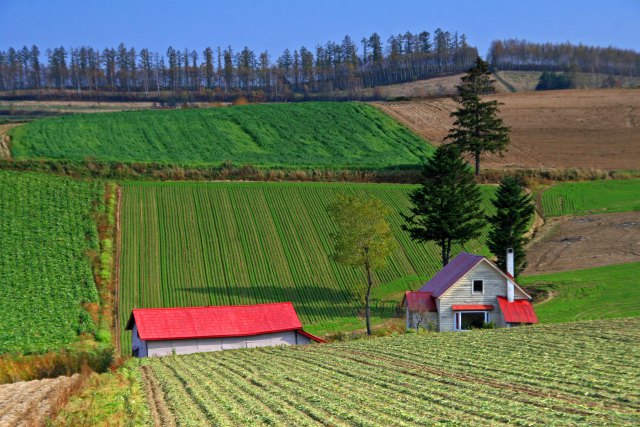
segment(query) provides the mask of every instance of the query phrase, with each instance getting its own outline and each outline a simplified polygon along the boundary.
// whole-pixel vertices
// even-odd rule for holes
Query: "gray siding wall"
[[[436,312],[419,313],[415,312],[410,312],[407,308],[406,313],[407,318],[406,321],[407,325],[407,329],[415,329],[419,321],[420,323],[418,327],[431,330],[438,330],[438,313]]]
[[[175,354],[188,354],[202,352],[209,352],[234,349],[262,347],[267,346],[294,345],[296,344],[303,345],[309,344],[311,340],[295,331],[287,331],[278,333],[266,334],[244,337],[215,338],[203,339],[175,340],[155,341],[148,341],[148,356],[163,356]]]
[[[490,313],[490,321],[495,323],[497,327],[502,327],[506,326],[504,319],[497,300],[497,296],[507,296],[507,280],[486,261],[482,261],[461,278],[458,282],[437,299],[439,319],[439,331],[454,331],[454,313],[451,307],[452,305],[485,304],[490,304],[495,307]],[[484,294],[476,294],[472,293],[472,280],[483,280],[484,284]],[[527,298],[525,294],[516,287],[515,294],[515,299],[523,299]]]

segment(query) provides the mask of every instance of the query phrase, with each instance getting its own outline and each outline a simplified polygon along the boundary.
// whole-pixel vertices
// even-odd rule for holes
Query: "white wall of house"
[[[454,331],[454,313],[452,309],[452,305],[493,305],[494,309],[489,312],[489,321],[494,322],[497,327],[504,327],[506,324],[498,303],[497,296],[507,296],[507,279],[486,261],[482,261],[461,278],[450,288],[436,300],[438,308],[439,322],[439,331]],[[472,287],[473,280],[482,280],[484,293],[474,293]],[[526,299],[527,297],[521,290],[515,287],[515,299]]]
[[[175,354],[188,354],[202,352],[209,352],[234,349],[287,345],[305,345],[310,344],[311,339],[295,331],[287,331],[283,332],[242,337],[196,339],[176,340],[146,341],[147,355],[151,357],[156,356],[163,356]]]
[[[416,329],[417,327],[432,330],[438,330],[438,312],[427,312],[423,313],[415,312],[410,312],[407,307],[406,312],[406,323],[407,329]]]

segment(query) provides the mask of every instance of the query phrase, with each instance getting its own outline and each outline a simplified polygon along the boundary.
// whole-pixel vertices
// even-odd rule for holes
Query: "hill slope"
[[[442,333],[417,336],[400,336],[344,343],[283,348],[265,348],[148,359],[141,367],[146,383],[151,385],[152,412],[167,423],[182,425],[315,425],[404,426],[446,424],[463,425],[636,425],[640,422],[640,392],[637,385],[640,380],[640,353],[637,343],[640,338],[640,319],[590,322],[462,333]]]
[[[572,90],[497,94],[492,97],[503,103],[500,115],[511,129],[511,144],[505,156],[490,155],[483,158],[483,166],[489,168],[596,168],[612,170],[623,169],[637,169],[640,156],[640,91],[632,89],[603,89],[599,90]],[[374,104],[421,136],[437,144],[441,143],[454,122],[450,115],[457,107],[453,100],[444,98],[433,100],[379,103]]]
[[[552,217],[564,215],[583,215],[592,213],[640,211],[640,179],[630,179],[628,180],[611,180],[580,182],[566,182],[555,185],[544,191],[542,195],[542,205],[545,217]]]
[[[595,268],[532,276],[521,276],[518,281],[530,289],[536,289],[551,292],[555,295],[551,300],[535,305],[536,312],[541,322],[549,323],[556,322],[567,322],[579,320],[598,319],[640,316],[640,289],[637,284],[640,276],[640,263],[635,262]]]
[[[142,111],[98,114],[82,114],[38,120],[11,130],[11,146],[13,158],[84,159],[88,157],[104,160],[138,162],[168,162],[188,164],[219,164],[226,161],[257,166],[352,167],[379,168],[421,164],[425,155],[434,150],[431,146],[387,116],[366,104],[354,103],[302,103],[298,104],[269,104],[206,109],[159,111]]]
[[[364,279],[362,270],[339,265],[328,258],[332,250],[329,234],[335,227],[324,209],[340,191],[377,197],[393,210],[390,221],[398,246],[385,269],[375,273],[376,283],[383,285],[376,292],[374,315],[387,317],[394,314],[397,297],[386,303],[380,300],[386,296],[419,286],[421,280],[434,274],[441,267],[439,251],[434,244],[422,245],[412,242],[400,227],[403,222],[399,212],[409,212],[408,192],[415,187],[405,185],[282,183],[248,183],[134,184],[124,185],[122,207],[122,250],[120,322],[125,323],[133,307],[148,307],[241,304],[292,300],[305,325],[315,324],[311,332],[330,332],[335,322],[349,322],[352,330],[363,326],[356,316],[363,306],[359,302]],[[467,251],[485,251],[479,241],[467,245]],[[129,334],[122,334],[122,347],[126,355],[130,344]],[[495,187],[482,187],[488,199]]]
[[[12,351],[33,352],[56,349],[75,340],[80,332],[93,329],[93,322],[80,303],[98,302],[98,297],[89,261],[86,252],[97,248],[97,230],[92,216],[94,202],[100,201],[103,188],[99,182],[85,182],[37,174],[0,171],[0,271],[0,353]]]

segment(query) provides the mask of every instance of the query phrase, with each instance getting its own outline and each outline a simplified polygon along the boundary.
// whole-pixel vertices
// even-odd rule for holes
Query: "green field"
[[[492,425],[639,425],[640,418],[640,319],[625,319],[455,333],[433,333],[299,347],[262,348],[147,359],[142,362],[142,371],[153,388],[154,401],[167,406],[161,414],[167,423],[190,425],[244,426],[249,425],[341,426]]]
[[[566,215],[581,215],[595,213],[608,213],[640,210],[640,179],[631,179],[629,180],[612,180],[562,183],[555,185],[544,191],[542,198],[542,205],[545,216],[550,217]]]
[[[640,316],[640,263],[630,263],[602,267],[535,276],[521,276],[518,282],[532,289],[536,288],[554,293],[555,297],[546,302],[536,305],[535,309],[540,321],[544,323],[565,322],[584,320]]]
[[[420,165],[433,147],[375,108],[362,103],[298,103],[240,106],[224,108],[160,111],[141,111],[94,114],[81,114],[38,120],[12,130],[12,155],[16,158],[37,158],[82,160],[86,158],[127,162],[170,162],[184,164],[220,164],[227,161],[258,166],[353,168],[379,168]]]
[[[100,182],[86,182],[38,174],[0,171],[0,352],[37,352],[56,349],[77,339],[79,332],[93,329],[93,324],[87,312],[80,305],[84,302],[97,302],[98,297],[93,278],[87,250],[97,250],[97,231],[93,219],[94,201],[100,201],[103,188]]]
[[[407,195],[412,186],[371,184],[265,183],[132,183],[123,185],[120,321],[125,322],[133,307],[150,307],[240,304],[292,300],[305,325],[315,325],[308,329],[317,333],[330,332],[333,327],[343,328],[346,321],[358,328],[364,325],[355,318],[362,306],[357,299],[364,281],[363,271],[329,261],[331,246],[329,233],[335,228],[324,208],[340,191],[378,197],[392,209],[391,226],[399,245],[387,267],[375,275],[376,282],[383,284],[381,292],[375,293],[374,312],[378,320],[394,315],[398,292],[419,286],[422,278],[429,277],[440,269],[440,251],[435,245],[422,245],[412,242],[400,228],[403,222],[399,212],[408,212],[409,202]],[[466,251],[487,253],[479,241],[467,244]],[[129,334],[122,334],[123,351],[127,354],[130,343]],[[488,199],[495,187],[482,187]],[[390,293],[392,301],[381,301]]]

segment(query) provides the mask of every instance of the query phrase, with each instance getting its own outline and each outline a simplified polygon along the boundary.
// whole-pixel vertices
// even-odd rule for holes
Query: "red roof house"
[[[539,322],[531,303],[531,298],[513,279],[513,251],[508,251],[507,256],[507,264],[508,272],[503,272],[493,262],[482,256],[462,252],[416,292],[406,292],[403,302],[406,312],[406,324],[408,329],[421,327],[442,331],[462,331],[480,327],[490,322],[499,328]]]
[[[126,326],[126,330],[132,330],[132,347],[133,355],[139,357],[214,351],[229,349],[281,345],[306,344],[325,341],[304,331],[300,321],[291,302],[239,306],[217,306],[174,308],[152,308],[134,309]]]

